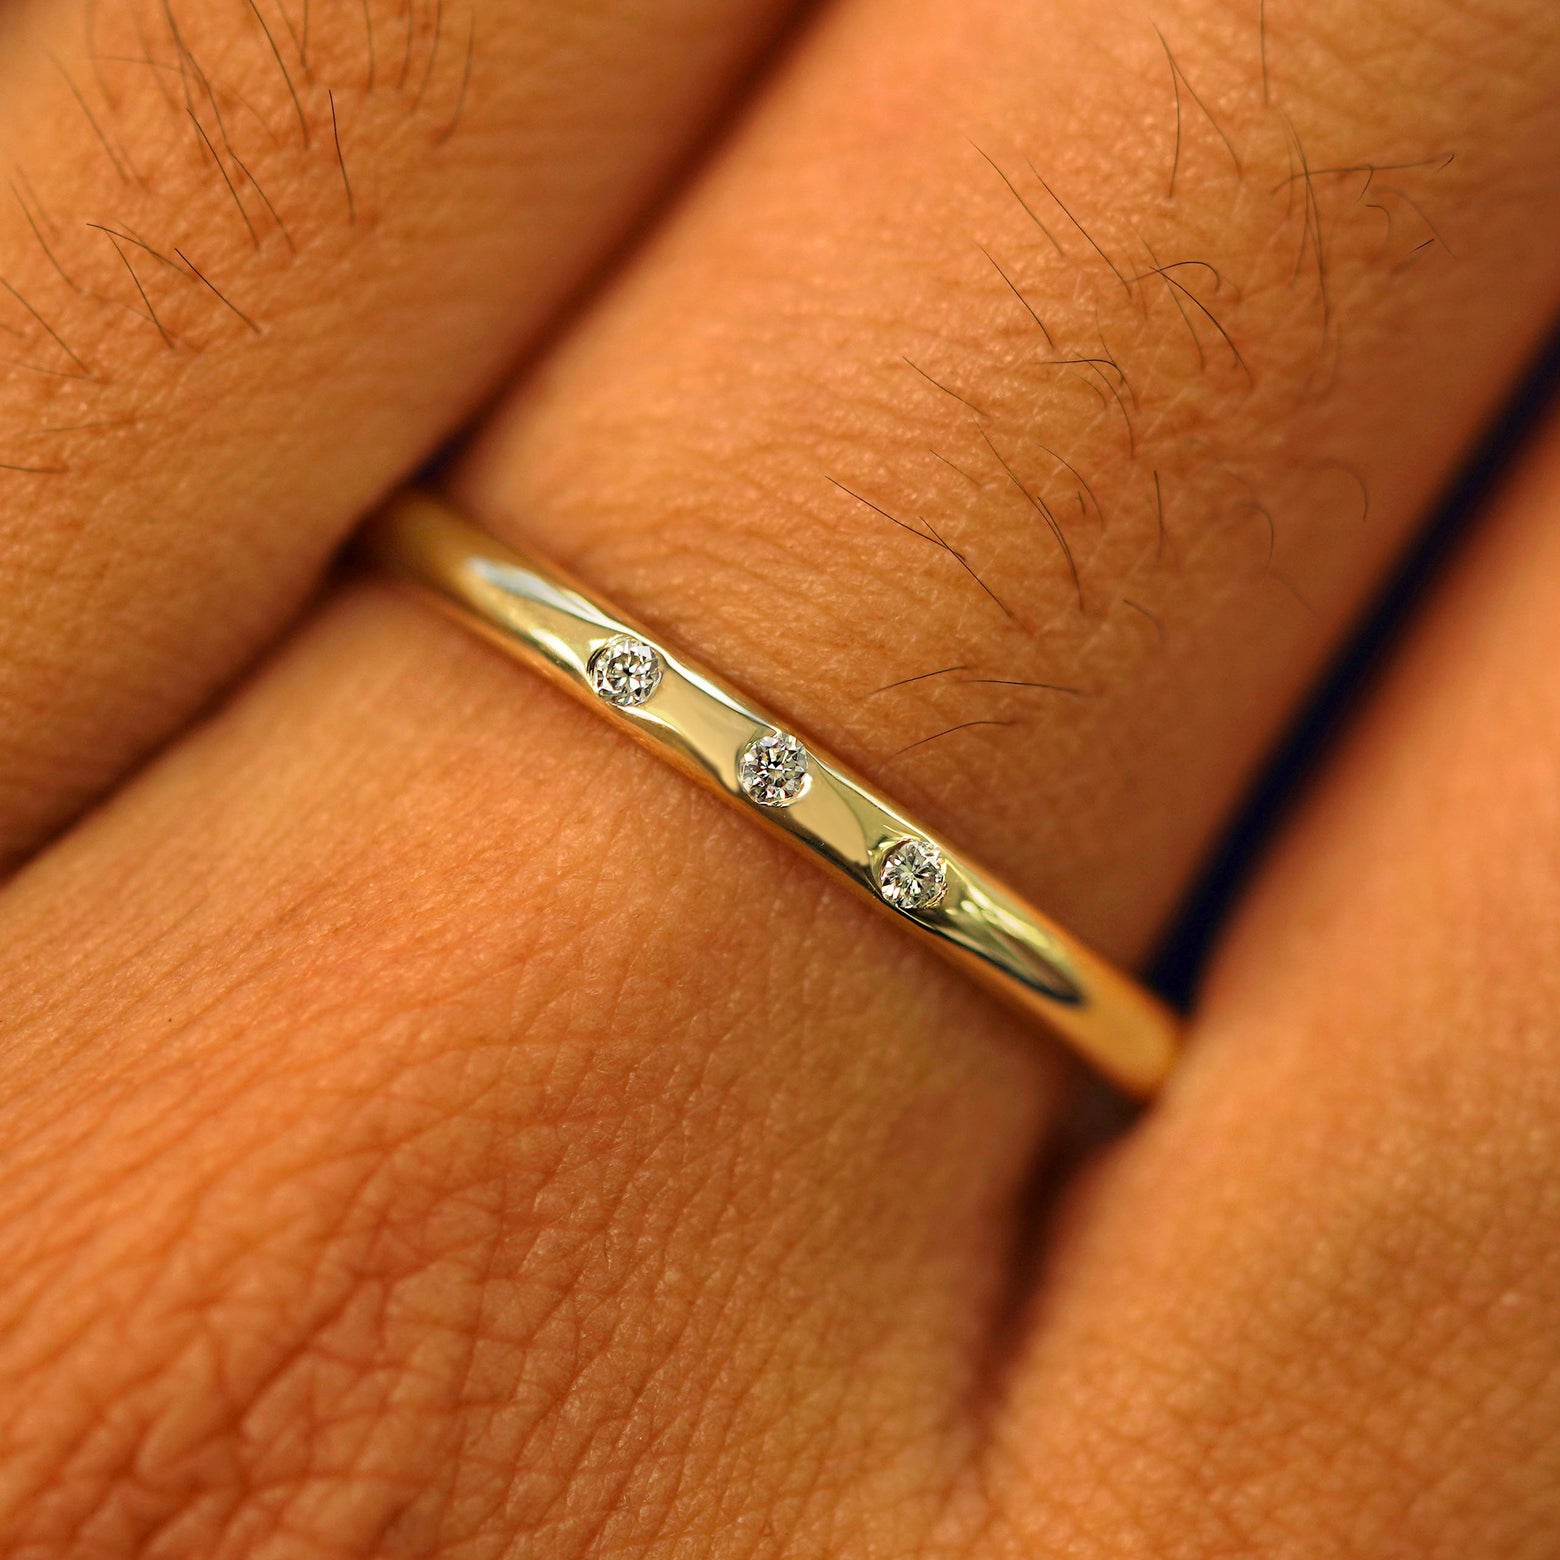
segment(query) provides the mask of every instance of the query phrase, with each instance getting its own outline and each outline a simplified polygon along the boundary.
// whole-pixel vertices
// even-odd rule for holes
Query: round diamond
[[[795,736],[779,733],[753,739],[742,752],[739,768],[740,785],[748,797],[760,805],[774,807],[787,806],[803,794],[808,782],[808,756],[804,746]]]
[[[884,901],[903,910],[933,909],[943,899],[947,886],[946,871],[939,849],[931,842],[917,838],[901,840],[883,855],[877,866],[878,891]]]
[[[588,665],[593,686],[599,697],[620,708],[631,708],[644,704],[654,693],[662,677],[661,659],[652,646],[634,637],[622,635],[609,641],[593,654]]]

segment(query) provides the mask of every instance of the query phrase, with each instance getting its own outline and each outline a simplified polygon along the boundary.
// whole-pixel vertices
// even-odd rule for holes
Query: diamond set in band
[[[753,739],[742,752],[739,763],[739,779],[742,790],[753,802],[766,807],[785,807],[796,801],[806,790],[808,783],[808,754],[802,742],[788,733],[776,733]]]
[[[619,635],[602,646],[591,656],[588,669],[593,688],[599,697],[619,708],[633,708],[644,704],[656,691],[662,676],[662,662],[654,647],[639,639],[626,635]]]
[[[810,782],[807,747],[796,737],[786,732],[773,732],[749,741],[739,757],[739,782],[744,793],[756,804],[774,809],[789,806],[804,794]],[[938,846],[920,837],[902,838],[880,855],[873,870],[878,894],[888,904],[905,912],[932,909],[943,900],[947,886],[946,870]],[[655,647],[632,635],[617,635],[591,655],[587,668],[593,689],[601,699],[623,710],[646,704],[659,686],[663,672],[662,660]]]
[[[744,793],[759,806],[777,808],[789,806],[805,793],[810,782],[807,747],[796,737],[786,732],[774,732],[751,740],[739,756],[739,782]],[[899,841],[881,855],[874,866],[875,885],[881,899],[904,912],[930,909],[940,904],[947,890],[946,870],[938,847],[929,841],[913,836]],[[619,708],[635,708],[647,702],[659,686],[663,671],[661,657],[651,644],[630,635],[618,635],[599,648],[589,659],[588,670],[593,689],[601,699]]]
[[[932,909],[942,901],[947,889],[946,869],[941,854],[936,845],[921,838],[907,838],[892,846],[877,862],[875,870],[879,895],[887,903],[905,911]]]
[[[758,805],[775,808],[787,807],[805,793],[810,782],[807,747],[796,737],[786,732],[773,732],[749,741],[739,757],[739,782],[744,793]],[[938,847],[926,839],[912,837],[899,840],[880,855],[874,867],[875,887],[885,903],[904,911],[930,910],[942,902],[947,888],[946,869]],[[658,688],[663,674],[662,660],[654,646],[632,635],[618,635],[592,653],[587,668],[593,689],[601,699],[623,710],[645,705]]]

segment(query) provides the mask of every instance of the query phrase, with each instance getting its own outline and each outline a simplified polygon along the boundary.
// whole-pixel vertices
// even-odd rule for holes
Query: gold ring
[[[362,543],[368,556],[395,576],[417,587],[450,615],[541,673],[683,771],[842,876],[858,894],[884,909],[1021,1013],[1053,1031],[1126,1092],[1147,1098],[1166,1078],[1180,1046],[1180,1022],[1167,1006],[928,830],[918,826],[851,770],[796,734],[785,722],[596,598],[558,568],[504,545],[425,492],[404,492],[367,526]]]

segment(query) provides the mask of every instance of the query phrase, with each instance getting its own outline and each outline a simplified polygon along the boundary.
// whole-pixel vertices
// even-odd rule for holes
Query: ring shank
[[[365,530],[361,544],[372,561],[417,588],[448,614],[541,673],[708,788],[717,791],[788,842],[834,867],[858,894],[892,915],[1019,1012],[1055,1032],[1124,1091],[1141,1098],[1151,1096],[1169,1073],[1180,1045],[1180,1022],[1167,1006],[943,841],[906,817],[850,768],[806,742],[808,785],[786,807],[759,806],[743,791],[740,758],[754,740],[791,730],[785,722],[705,669],[664,646],[653,633],[601,604],[561,570],[499,542],[429,494],[409,490],[396,498]],[[930,842],[942,856],[948,887],[938,904],[911,910],[884,903],[876,873],[885,851],[908,839]],[[599,697],[591,676],[591,658],[609,642],[626,635],[654,647],[663,670],[653,696],[635,707],[621,708]]]

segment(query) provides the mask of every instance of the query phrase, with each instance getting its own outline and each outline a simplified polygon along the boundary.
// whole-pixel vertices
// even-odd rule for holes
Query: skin
[[[664,77],[605,5],[577,63],[594,96],[473,62],[474,95],[442,147],[391,114],[359,121],[357,191],[381,191],[376,235],[340,223],[340,165],[276,170],[318,234],[274,280],[266,325],[186,359],[120,310],[97,341],[123,399],[160,415],[65,478],[23,474],[4,557],[14,849],[99,800],[1,893],[0,1552],[22,1556],[1224,1556],[1547,1556],[1560,1540],[1552,1213],[1559,1073],[1550,1041],[1560,436],[1536,452],[1294,820],[1214,967],[1185,1069],[1149,1115],[1058,1188],[1050,1171],[1075,1113],[1064,1060],[813,869],[426,608],[370,580],[335,580],[282,645],[129,781],[110,783],[275,632],[351,519],[458,419],[547,318],[558,334],[446,478],[492,529],[536,543],[782,711],[1119,958],[1145,954],[1271,743],[1539,342],[1558,302],[1560,22],[1528,0],[1267,9],[1265,49],[1250,15],[1192,0],[1162,7],[846,0],[811,17],[659,221],[574,321],[555,309],[776,15],[732,5],[666,28]],[[92,212],[117,175],[77,109],[51,138],[51,207]],[[525,57],[550,13],[530,7],[490,47]],[[48,395],[19,381],[5,413],[36,433]],[[568,168],[523,156],[538,133],[580,138]],[[35,45],[14,38],[7,70],[44,91]],[[512,271],[517,244],[547,254],[549,283]],[[286,126],[286,90],[255,77],[256,104]],[[464,357],[428,300],[459,297]],[[164,149],[215,214],[229,196]],[[624,93],[660,90],[665,136]],[[43,4],[38,21],[68,37],[81,13]],[[100,502],[137,518],[133,547]]]
[[[460,0],[408,22],[399,0],[314,5],[306,65],[274,8],[267,24],[285,45],[281,67],[246,0],[165,10],[160,0],[110,7],[36,0],[10,15],[11,46],[0,58],[0,128],[13,174],[0,215],[7,295],[0,320],[0,449],[7,500],[0,526],[0,597],[7,609],[0,691],[0,865],[17,860],[183,724],[299,611],[333,550],[373,499],[424,461],[529,349],[637,218],[779,21],[778,0],[527,1],[481,14]]]

